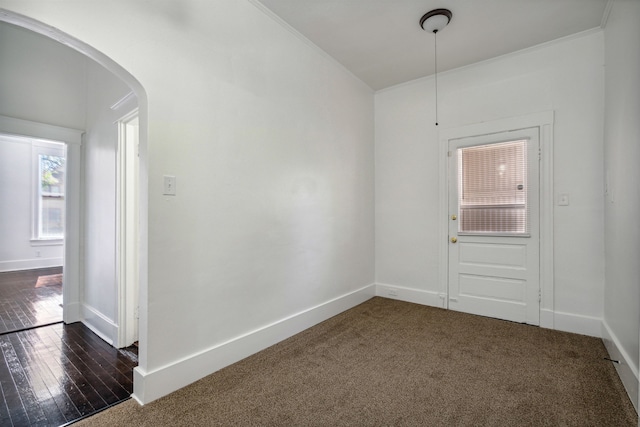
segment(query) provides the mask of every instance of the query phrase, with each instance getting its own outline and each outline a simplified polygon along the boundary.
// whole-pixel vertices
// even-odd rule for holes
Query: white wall
[[[142,282],[140,367],[136,370],[135,396],[147,402],[368,298],[373,280],[373,96],[370,89],[245,0],[155,2],[151,8],[139,2],[55,2],[1,0],[0,5],[60,28],[114,59],[140,81],[148,96],[148,137],[141,142],[142,162],[148,162],[149,194],[148,201],[148,287]],[[162,196],[162,175],[177,176],[177,196]]]
[[[84,78],[86,61],[82,55],[49,39],[44,38],[17,26],[0,22],[0,115],[73,128],[82,128],[84,124],[84,107],[85,91]],[[31,245],[32,231],[32,169],[31,144],[4,141],[0,142],[0,166],[2,177],[0,181],[0,219],[0,271],[27,269],[62,265],[63,245]]]
[[[135,97],[120,108],[112,109],[111,107],[131,92],[130,88],[122,81],[93,61],[88,61],[86,77],[87,96],[86,101],[86,130],[83,147],[84,165],[83,193],[84,207],[83,283],[82,314],[85,323],[106,340],[111,343],[117,343],[118,313],[118,300],[116,267],[116,157],[118,146],[118,120],[137,107]]]
[[[73,301],[65,301],[65,319],[82,320],[107,341],[114,343],[117,335],[117,291],[115,257],[115,210],[116,167],[115,162],[118,138],[117,120],[136,106],[135,97],[114,111],[110,107],[131,91],[124,83],[102,67],[69,47],[20,27],[0,22],[0,110],[1,115],[60,126],[87,130],[82,148],[83,166],[82,188],[84,227],[84,238],[81,244],[82,271],[80,280],[82,291],[73,290]],[[32,246],[29,241],[31,237],[31,149],[29,144],[22,146],[2,143],[0,163],[2,179],[0,183],[2,202],[0,229],[3,237],[0,249],[0,270],[57,265],[62,265],[63,246]],[[4,182],[12,182],[14,194],[4,190]],[[20,207],[20,215],[17,210],[5,209],[6,205]],[[41,253],[36,259],[36,251]]]
[[[76,129],[83,129],[85,121],[85,58],[75,51],[59,43],[30,31],[4,22],[0,22],[0,95],[0,115]]]
[[[554,193],[569,193],[571,205],[554,208],[555,293],[553,300],[556,328],[599,336],[603,305],[604,266],[602,133],[603,127],[603,32],[596,31],[439,75],[440,129],[552,110],[555,112],[554,153]],[[376,96],[376,283],[410,288],[404,292],[412,297],[438,304],[439,276],[442,265],[439,255],[439,223],[438,129],[434,126],[433,79],[426,78],[381,91]]]
[[[615,365],[634,403],[638,403],[638,374],[640,307],[640,231],[638,220],[640,209],[640,170],[637,163],[640,158],[640,37],[640,1],[615,0],[605,28],[606,73],[605,134],[605,181],[606,185],[605,210],[605,261],[606,279],[604,309],[604,325],[603,332],[608,349],[614,358],[622,361],[621,365]]]
[[[40,0],[0,0],[0,5],[60,28],[108,55],[138,78],[148,93],[148,137],[143,143],[143,159],[149,167],[149,224],[149,283],[143,290],[141,366],[136,373],[136,396],[146,402],[296,331],[290,321],[302,320],[300,328],[332,313],[335,302],[373,282],[373,211],[372,96],[367,88],[244,1],[154,3],[153,8],[134,2],[44,2]],[[555,310],[589,329],[603,316],[604,275],[603,141],[603,33],[596,32],[444,74],[440,78],[441,126],[448,127],[548,110],[555,111],[555,193],[570,193],[571,206],[555,208]],[[432,80],[424,79],[376,94],[376,281],[428,292],[438,290],[438,185],[437,132],[433,125]],[[617,305],[630,289],[607,284],[607,321],[618,324]],[[615,115],[608,114],[607,140],[623,141],[614,133],[637,135],[637,128],[615,124]],[[177,196],[162,196],[163,174],[177,175]],[[632,353],[636,345],[624,326],[614,326]],[[608,162],[623,161],[623,149],[607,149]],[[609,184],[616,189],[638,181],[617,179]],[[612,94],[627,92],[608,77]],[[625,214],[626,210],[608,207],[608,216]],[[615,58],[613,67],[622,72],[624,60]],[[621,323],[638,312],[627,309]],[[625,263],[626,271],[638,264]]]
[[[63,256],[63,247],[61,242],[54,243],[44,241],[32,242],[33,234],[33,209],[34,197],[33,186],[39,183],[36,178],[37,172],[33,166],[34,159],[33,140],[26,138],[18,138],[0,134],[0,271],[10,271],[58,266],[62,266]],[[64,148],[59,153],[64,156]]]

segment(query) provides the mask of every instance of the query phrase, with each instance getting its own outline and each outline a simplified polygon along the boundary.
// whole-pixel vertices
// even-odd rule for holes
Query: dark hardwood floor
[[[112,405],[128,399],[133,391],[133,369],[137,364],[137,346],[119,350],[109,345],[81,323],[66,325],[62,324],[62,284],[59,276],[62,272],[62,267],[56,268],[0,273],[0,426],[62,426],[95,413]]]
[[[0,334],[12,331],[21,330],[62,321],[63,317],[62,300],[62,283],[58,275],[62,274],[62,266],[50,268],[0,273]]]
[[[3,358],[0,364],[0,390],[3,399],[0,403],[0,426],[61,426],[89,415],[129,398],[133,390],[133,369],[137,364],[137,347],[119,350],[110,346],[80,322],[68,325],[58,324],[7,334],[0,336],[0,347]]]

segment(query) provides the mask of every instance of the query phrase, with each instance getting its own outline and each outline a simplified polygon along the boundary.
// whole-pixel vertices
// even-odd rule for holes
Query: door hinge
[[[541,291],[539,288],[538,295],[538,302],[541,303]]]
[[[540,147],[538,150],[538,157],[540,161],[542,158],[542,151]]]
[[[448,157],[452,157],[452,152],[450,151],[448,151],[447,155]]]

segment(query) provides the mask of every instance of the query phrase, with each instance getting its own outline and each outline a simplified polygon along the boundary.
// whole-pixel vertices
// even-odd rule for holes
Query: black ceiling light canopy
[[[430,32],[436,33],[446,27],[451,20],[452,16],[452,12],[447,9],[442,8],[438,9],[435,9],[429,12],[422,16],[420,20],[420,25],[425,31]]]
[[[420,20],[420,25],[422,29],[428,32],[432,32],[434,35],[434,47],[435,71],[434,75],[435,79],[435,104],[436,120],[435,125],[438,126],[438,96],[437,73],[437,33],[448,25],[452,18],[452,13],[449,9],[439,8],[430,11],[422,16]]]

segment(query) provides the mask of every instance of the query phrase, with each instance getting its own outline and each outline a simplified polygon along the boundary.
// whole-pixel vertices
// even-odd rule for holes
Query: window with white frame
[[[34,169],[34,213],[33,217],[34,229],[34,240],[59,240],[64,238],[65,210],[65,190],[66,160],[64,144],[49,142],[39,141],[33,145]]]

